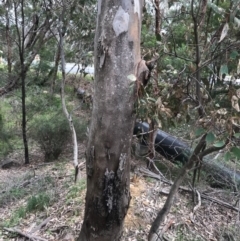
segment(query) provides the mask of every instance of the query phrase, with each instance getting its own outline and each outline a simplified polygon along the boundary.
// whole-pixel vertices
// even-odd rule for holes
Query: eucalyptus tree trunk
[[[87,188],[84,220],[80,234],[77,240],[84,241],[109,241],[120,240],[125,216],[127,212],[131,198],[129,185],[130,173],[130,149],[132,137],[132,131],[135,119],[134,110],[134,102],[137,97],[136,88],[137,84],[131,81],[128,76],[132,74],[138,78],[141,71],[139,67],[142,62],[140,55],[140,42],[141,20],[142,0],[98,0],[98,7],[97,24],[95,36],[95,73],[93,109],[87,149],[86,154],[87,180]]]

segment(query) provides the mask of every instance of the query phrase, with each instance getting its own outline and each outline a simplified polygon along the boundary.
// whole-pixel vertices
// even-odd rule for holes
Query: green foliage
[[[67,200],[71,200],[76,198],[79,197],[81,192],[86,189],[86,180],[84,179],[80,181],[74,185],[70,187],[70,189],[67,195]]]
[[[15,199],[20,199],[21,198],[26,194],[24,190],[21,188],[13,187],[15,188],[13,188],[9,191],[11,196]]]
[[[40,194],[30,197],[27,202],[26,208],[26,212],[40,211],[44,211],[45,208],[49,206],[51,199],[49,195],[45,193],[40,193]]]
[[[11,216],[10,220],[6,220],[3,225],[3,226],[7,226],[7,227],[11,226],[15,226],[19,224],[21,220],[22,219],[26,217],[27,213],[25,207],[22,206],[20,207],[14,212],[13,213]]]
[[[209,144],[213,143],[215,139],[215,135],[211,132],[209,132],[206,137],[206,141],[208,145]]]
[[[27,114],[29,119],[31,120],[34,115],[39,114],[44,114],[50,112],[60,112],[62,107],[61,104],[61,99],[60,94],[55,94],[51,95],[48,91],[43,88],[38,87],[37,85],[34,85],[29,88],[28,87],[28,92],[26,100],[26,106],[28,110]]]
[[[219,148],[220,148],[224,146],[225,144],[225,142],[221,140],[216,142],[212,145]]]
[[[58,159],[64,147],[69,140],[70,135],[70,131],[69,127],[68,122],[63,113],[55,112],[47,113],[43,115],[38,115],[33,119],[30,133],[30,137],[37,141],[41,149],[44,153],[45,157],[45,161],[48,162]]]
[[[0,64],[0,71],[3,75],[3,73],[6,74],[7,72],[7,66],[4,64]]]
[[[41,60],[40,62],[32,65],[31,67],[31,71],[29,75],[30,80],[31,78],[31,83],[35,85],[44,86],[42,85],[49,84],[51,83],[48,83],[49,75],[50,72],[52,68],[52,64],[51,63],[47,61]]]
[[[42,211],[44,211],[45,208],[49,206],[51,201],[51,197],[46,193],[43,192],[29,198],[28,198],[26,206],[21,206],[12,213],[10,220],[8,220],[1,224],[4,226],[15,226],[19,224],[21,220],[21,219],[26,218],[27,214],[31,212]]]
[[[25,218],[26,216],[26,209],[23,207],[21,207],[16,210],[16,214],[17,218],[21,219],[19,218]]]
[[[225,153],[224,156],[224,160],[227,161],[228,161],[233,158],[233,154],[232,156],[231,151],[230,153],[229,151]]]
[[[204,128],[200,127],[196,129],[195,133],[195,137],[198,137],[205,133],[206,131]]]
[[[3,107],[2,109],[0,105],[0,157],[4,157],[8,155],[13,149],[13,148],[11,144],[11,141],[13,137],[13,132],[12,134],[8,128],[7,129],[6,120],[4,118],[5,113],[3,111]]]
[[[35,93],[27,98],[27,102],[29,123],[29,137],[36,141],[39,145],[41,149],[44,153],[46,162],[52,161],[58,159],[63,150],[65,145],[69,142],[71,142],[71,133],[68,121],[63,113],[62,108],[60,95],[52,95],[47,92],[42,90],[35,86],[32,92]],[[85,119],[81,119],[73,118],[73,121],[78,140],[84,140],[87,128],[87,123]]]
[[[83,118],[80,119],[75,117],[74,119],[73,117],[73,122],[77,137],[78,142],[79,141],[82,141],[86,139],[86,136],[88,124],[87,120]]]
[[[143,25],[142,28],[141,37],[142,35],[142,44],[144,48],[152,48],[156,47],[156,45],[157,41],[155,36],[153,32],[149,31],[148,27],[145,25]]]
[[[220,70],[220,74],[226,74],[227,75],[229,71],[228,70],[228,66],[225,64],[221,66]]]
[[[239,160],[240,160],[240,148],[236,147],[232,147],[230,150],[231,154],[236,158]]]

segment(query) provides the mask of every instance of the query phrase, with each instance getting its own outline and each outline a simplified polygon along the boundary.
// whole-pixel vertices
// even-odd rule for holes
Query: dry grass
[[[0,235],[0,240],[25,240],[23,239],[17,239],[17,236],[3,230],[4,227],[16,227],[20,230],[27,232],[34,231],[34,235],[44,238],[49,241],[56,240],[72,240],[80,232],[84,211],[84,200],[86,188],[85,177],[85,169],[82,170],[82,179],[78,184],[74,184],[74,169],[70,161],[61,161],[47,165],[37,162],[30,167],[13,168],[8,170],[0,170],[0,178],[1,188],[0,199],[1,203],[0,212],[1,212],[0,221],[1,228]],[[208,201],[201,200],[201,207],[193,214],[192,210],[194,206],[191,200],[191,195],[184,193],[178,193],[173,206],[162,227],[165,239],[170,241],[177,240],[195,241],[199,240],[210,240],[215,241],[222,240],[240,240],[239,223],[238,213],[235,212]],[[123,240],[146,240],[150,226],[156,215],[163,205],[166,199],[166,194],[170,186],[159,181],[146,177],[141,176],[136,170],[135,173],[131,173],[131,182],[130,186],[132,199],[128,213],[126,217],[124,228]],[[237,197],[233,196],[230,191],[213,189],[207,186],[203,186],[201,190],[216,198],[222,199],[232,204],[237,201]],[[33,196],[38,197],[40,192],[49,197],[49,202],[42,211],[37,210],[26,211],[26,207]],[[47,218],[46,225],[35,231],[33,230]],[[142,165],[139,161],[136,165]]]

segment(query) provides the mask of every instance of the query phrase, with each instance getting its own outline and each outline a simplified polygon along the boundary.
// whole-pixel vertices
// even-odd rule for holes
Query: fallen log
[[[208,176],[208,181],[210,182],[210,186],[217,188],[227,187],[236,190],[240,188],[240,172],[231,169],[231,168],[219,163],[218,159],[214,160],[206,157],[203,160],[202,170],[205,170]],[[191,151],[190,147],[185,143],[179,139],[165,132],[158,129],[155,141],[155,150],[161,155],[172,162],[179,162],[183,163],[187,162],[189,157],[190,157]],[[148,146],[148,135],[149,127],[148,123],[144,122],[136,122],[133,133],[138,137],[140,141],[140,145],[144,146]]]
[[[175,161],[179,161],[183,163],[187,162],[188,159],[190,155],[190,149],[188,145],[177,138],[163,131],[158,129],[157,134],[155,140],[155,149],[156,151],[167,159],[173,162]],[[148,135],[149,127],[148,123],[144,122],[136,122],[134,129],[134,135],[136,135],[140,140],[140,144],[144,146],[148,146]]]

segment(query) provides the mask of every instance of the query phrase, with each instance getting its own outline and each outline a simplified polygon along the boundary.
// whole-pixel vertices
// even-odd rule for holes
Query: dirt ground
[[[84,208],[84,201],[86,188],[85,171],[85,164],[82,165],[81,175],[81,179],[76,185],[74,182],[74,170],[71,160],[71,154],[65,154],[60,160],[49,164],[43,163],[41,155],[32,157],[32,164],[28,166],[13,167],[9,169],[0,169],[0,240],[47,240],[51,241],[56,240],[73,240],[80,231],[83,220]],[[200,195],[196,199],[195,205],[192,201],[192,194],[183,188],[178,192],[171,210],[161,227],[163,235],[162,240],[175,241],[198,241],[204,240],[215,241],[236,241],[240,240],[240,222],[239,213],[236,211],[239,206],[239,194],[234,193],[230,190],[214,189],[206,185],[198,185],[198,191],[202,194],[214,199],[209,201]],[[147,240],[147,236],[152,223],[158,212],[163,206],[169,192],[171,186],[162,181],[150,177],[142,172],[142,168],[146,166],[144,162],[140,159],[133,158],[132,162],[131,183],[130,185],[132,197],[129,210],[125,220],[124,231],[122,240],[130,241],[143,240]],[[41,197],[45,205],[41,208],[39,204],[33,205],[33,197]],[[79,161],[84,163],[84,155],[79,155],[83,158]],[[219,205],[213,200],[221,200]],[[16,158],[21,159],[19,154]],[[229,207],[223,204],[228,203]],[[32,239],[26,239],[27,236]],[[80,150],[84,148],[82,145]],[[235,210],[231,209],[233,206]]]

